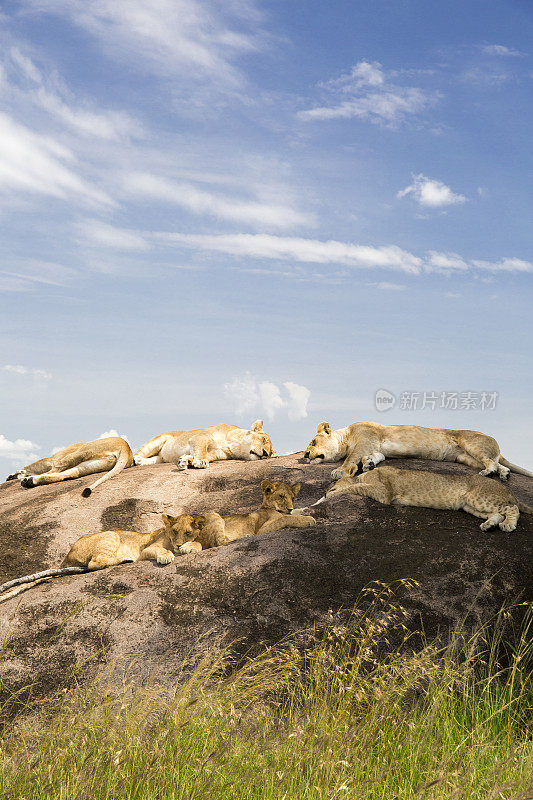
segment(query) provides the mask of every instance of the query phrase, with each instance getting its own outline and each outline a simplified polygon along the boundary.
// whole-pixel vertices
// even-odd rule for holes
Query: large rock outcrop
[[[241,540],[229,546],[179,557],[166,568],[150,562],[127,564],[97,572],[67,577],[37,586],[0,605],[0,634],[5,645],[0,667],[2,697],[18,692],[23,700],[30,682],[35,698],[53,692],[71,681],[88,679],[111,665],[115,675],[125,670],[138,681],[153,677],[174,681],[186,659],[194,659],[209,646],[232,645],[236,653],[253,652],[299,630],[323,627],[338,610],[352,608],[362,587],[375,580],[416,579],[420,587],[402,599],[416,625],[421,620],[428,635],[453,625],[469,612],[473,620],[487,620],[506,599],[533,600],[533,519],[522,514],[516,533],[480,532],[478,519],[463,513],[383,506],[366,498],[340,497],[319,508],[315,529],[283,531]],[[24,491],[16,482],[0,486],[0,582],[59,563],[75,539],[85,533],[112,527],[149,531],[159,526],[161,512],[193,511],[246,512],[258,507],[261,496],[258,484],[265,477],[303,483],[297,506],[316,501],[330,482],[331,464],[309,465],[298,454],[256,462],[219,462],[202,471],[178,472],[174,464],[130,468],[83,500],[80,493],[91,477]],[[469,472],[465,466],[398,459],[397,466],[450,473]],[[533,502],[533,480],[513,474],[509,486],[522,499]]]

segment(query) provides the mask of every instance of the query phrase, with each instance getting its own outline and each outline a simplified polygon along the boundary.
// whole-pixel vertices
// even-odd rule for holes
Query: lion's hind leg
[[[500,454],[499,447],[495,439],[489,436],[482,434],[472,433],[467,436],[464,435],[459,438],[458,444],[463,449],[465,454],[469,456],[477,462],[476,464],[468,464],[477,468],[481,465],[483,468],[480,472],[481,475],[486,476],[498,475],[502,480],[507,480],[511,471],[499,462]],[[456,461],[468,462],[458,457]]]
[[[29,488],[40,485],[54,483],[86,476],[92,474],[109,470],[116,464],[116,457],[112,455],[88,460],[68,469],[61,471],[51,472],[47,472],[40,475],[29,475],[21,481],[21,485],[25,488]]]

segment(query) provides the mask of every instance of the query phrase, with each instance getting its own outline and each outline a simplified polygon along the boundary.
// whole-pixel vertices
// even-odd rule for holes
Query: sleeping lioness
[[[262,430],[263,420],[256,420],[249,430],[240,428],[234,425],[220,424],[201,429],[189,431],[174,431],[161,434],[153,438],[140,448],[134,455],[134,462],[139,465],[162,463],[176,463],[179,469],[184,470],[190,466],[194,468],[207,468],[210,462],[229,459],[252,460],[267,458],[274,454],[270,437]]]
[[[81,491],[83,497],[88,497],[97,486],[117,475],[125,468],[132,466],[133,462],[133,455],[127,442],[120,437],[109,437],[93,441],[74,444],[66,447],[51,456],[39,460],[8,476],[7,481],[20,479],[22,487],[27,488],[86,476],[95,473],[104,472],[108,473]]]
[[[357,473],[360,462],[364,473],[371,470],[387,457],[402,457],[406,456],[443,461],[455,461],[480,470],[480,474],[486,476],[497,474],[503,480],[508,479],[510,471],[533,477],[533,473],[506,460],[500,453],[497,442],[491,437],[477,431],[422,427],[411,425],[385,425],[373,422],[359,422],[333,432],[328,422],[320,424],[305,453],[305,457],[311,461],[322,460],[335,462],[344,459],[343,465],[332,472],[332,478],[337,479]]]
[[[533,508],[516,499],[506,487],[499,483],[479,475],[443,475],[427,471],[408,470],[387,466],[382,466],[372,472],[355,476],[344,476],[328,489],[325,496],[316,505],[335,495],[349,493],[369,497],[383,504],[394,504],[441,509],[462,510],[486,520],[480,526],[484,532],[498,525],[501,530],[508,532],[515,530],[519,516],[519,511],[533,515]]]
[[[283,482],[263,480],[260,485],[263,495],[263,502],[259,511],[246,514],[221,515],[216,512],[209,512],[200,520],[195,533],[179,549],[179,553],[199,552],[203,549],[225,545],[245,536],[262,534],[288,528],[302,528],[314,526],[316,522],[312,516],[293,514],[293,502],[300,489],[300,484],[291,485]]]

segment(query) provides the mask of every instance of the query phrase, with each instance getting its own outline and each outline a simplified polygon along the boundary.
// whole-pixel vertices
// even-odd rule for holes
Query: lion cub
[[[475,516],[486,519],[480,527],[484,532],[498,525],[501,530],[509,532],[515,530],[519,516],[519,510],[528,514],[533,514],[533,508],[517,500],[505,486],[486,477],[478,475],[443,475],[427,471],[414,471],[384,466],[356,477],[344,476],[326,491],[326,496],[317,502],[322,503],[328,498],[337,494],[350,493],[369,497],[382,503],[443,509],[463,510]]]
[[[111,530],[84,535],[74,543],[61,566],[66,567],[78,566],[85,567],[90,571],[127,562],[155,559],[157,563],[165,565],[171,563],[174,559],[173,549],[177,550],[185,542],[197,535],[199,525],[206,518],[182,514],[176,518],[163,514],[164,527],[146,534],[122,530]]]
[[[314,526],[317,521],[311,516],[293,514],[293,502],[300,490],[300,484],[291,485],[283,482],[263,480],[260,485],[263,495],[263,501],[259,511],[247,514],[221,515],[216,512],[209,512],[199,522],[197,532],[187,541],[178,548],[181,553],[199,552],[203,549],[225,545],[245,536],[267,533],[287,528],[304,528]]]

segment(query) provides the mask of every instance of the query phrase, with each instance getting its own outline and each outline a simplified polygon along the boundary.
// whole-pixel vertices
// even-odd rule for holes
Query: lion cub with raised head
[[[86,476],[95,473],[108,471],[106,475],[100,478],[82,491],[82,497],[88,497],[97,486],[117,475],[125,469],[133,465],[133,455],[127,442],[120,437],[109,437],[93,441],[74,444],[66,447],[51,456],[41,459],[8,476],[7,481],[20,479],[22,487],[29,488],[40,485],[53,483]]]
[[[134,456],[135,463],[139,465],[162,463],[177,463],[178,469],[185,470],[190,466],[199,469],[207,468],[210,462],[229,459],[256,460],[271,457],[274,452],[270,438],[263,430],[263,420],[256,420],[249,430],[233,425],[221,424],[189,431],[174,431],[161,434],[153,438],[139,449]]]
[[[173,550],[177,552],[182,543],[197,535],[199,524],[206,520],[202,517],[194,517],[188,514],[173,517],[163,514],[164,527],[145,534],[122,530],[111,530],[84,535],[75,542],[62,563],[61,567],[85,567],[90,571],[127,562],[135,562],[145,560],[154,560],[163,565],[171,563],[175,558]]]
[[[318,504],[335,495],[349,493],[369,497],[383,504],[394,504],[441,509],[461,510],[486,520],[480,526],[484,532],[498,525],[501,530],[508,532],[515,530],[519,516],[519,511],[533,515],[533,508],[516,499],[506,487],[499,483],[479,475],[443,475],[427,471],[404,470],[389,466],[382,466],[372,472],[355,476],[344,476],[328,489],[324,498],[318,501]]]
[[[288,528],[304,528],[314,526],[317,522],[312,516],[293,514],[294,507],[293,503],[300,490],[300,483],[292,485],[278,481],[263,480],[260,485],[263,495],[263,502],[259,511],[246,514],[221,515],[216,512],[208,512],[199,522],[197,533],[178,548],[181,553],[199,552],[203,549],[225,545],[245,536],[262,534]]]
[[[492,437],[476,431],[425,427],[410,425],[385,425],[373,422],[361,422],[333,431],[327,421],[318,425],[316,436],[311,441],[304,456],[311,461],[339,461],[344,459],[343,465],[332,472],[332,478],[337,479],[357,473],[360,463],[364,472],[371,470],[386,458],[407,456],[426,459],[457,462],[481,470],[480,474],[486,476],[497,474],[503,480],[508,479],[510,471],[533,477],[533,473],[506,460],[500,453],[498,444]]]

